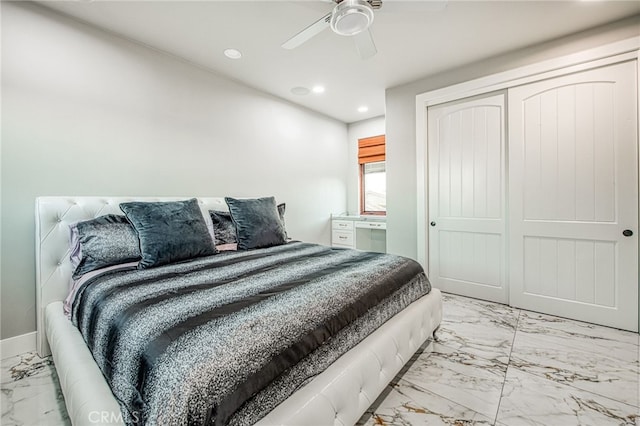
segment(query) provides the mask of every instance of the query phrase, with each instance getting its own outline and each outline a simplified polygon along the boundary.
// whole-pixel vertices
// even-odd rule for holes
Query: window
[[[363,169],[363,179],[364,203],[363,212],[386,212],[386,183],[385,162],[383,162],[367,163],[362,165]]]
[[[360,206],[361,214],[386,214],[386,176],[385,153],[385,135],[359,139],[359,145],[358,158],[360,170]]]

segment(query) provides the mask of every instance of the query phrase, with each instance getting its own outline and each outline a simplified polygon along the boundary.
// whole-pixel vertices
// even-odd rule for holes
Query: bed
[[[123,424],[123,419],[119,405],[80,332],[65,315],[62,303],[67,296],[73,267],[69,259],[69,224],[108,214],[122,214],[119,204],[134,201],[178,201],[189,197],[140,198],[126,197],[41,197],[36,200],[36,241],[37,335],[38,352],[42,356],[52,354],[72,424]],[[270,425],[280,424],[303,425],[348,425],[356,422],[413,354],[436,330],[442,318],[441,294],[435,288],[395,315],[316,375],[259,420],[257,424]],[[197,198],[203,217],[211,210],[228,211],[224,198]],[[293,243],[289,247],[272,249],[286,251],[294,248],[322,252],[329,250],[302,243]]]

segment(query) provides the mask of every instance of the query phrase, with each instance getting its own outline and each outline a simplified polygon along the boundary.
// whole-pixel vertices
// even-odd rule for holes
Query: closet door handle
[[[633,231],[629,229],[627,229],[622,232],[622,233],[625,237],[629,237],[633,235]]]
[[[435,221],[431,221],[430,224],[432,227],[435,226],[436,226],[436,222]]]

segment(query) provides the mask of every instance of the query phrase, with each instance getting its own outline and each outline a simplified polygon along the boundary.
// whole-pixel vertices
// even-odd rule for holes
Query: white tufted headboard
[[[119,207],[119,203],[131,201],[169,201],[189,199],[194,197],[125,197],[73,196],[48,196],[37,198],[35,214],[36,226],[35,234],[36,242],[36,296],[37,318],[37,351],[42,356],[50,355],[50,350],[45,332],[44,315],[44,309],[51,302],[64,300],[67,295],[72,272],[72,267],[69,257],[70,253],[69,240],[69,224],[79,221],[91,219],[106,214],[123,214]],[[204,214],[209,210],[229,210],[223,197],[197,197]]]

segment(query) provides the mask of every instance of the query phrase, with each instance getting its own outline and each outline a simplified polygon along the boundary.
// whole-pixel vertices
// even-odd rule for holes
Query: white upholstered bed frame
[[[79,332],[64,315],[62,302],[67,294],[72,269],[69,257],[69,224],[110,213],[122,214],[118,204],[128,201],[161,201],[185,199],[190,197],[61,197],[41,197],[36,200],[36,251],[37,339],[38,351],[41,356],[52,354],[70,419],[74,425],[121,424],[120,408]],[[440,324],[442,316],[441,292],[434,288],[431,293],[413,303],[340,358],[321,374],[286,400],[260,421],[260,425],[351,425],[357,421],[420,346],[431,336]],[[198,198],[203,210],[228,210],[222,197]]]

